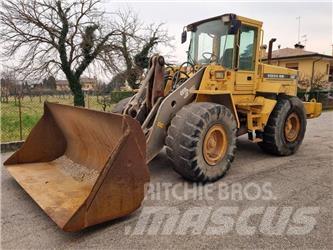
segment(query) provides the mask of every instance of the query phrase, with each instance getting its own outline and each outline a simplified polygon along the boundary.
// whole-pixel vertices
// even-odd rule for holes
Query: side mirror
[[[182,44],[186,42],[187,38],[187,32],[188,31],[184,30],[181,35],[181,42]]]
[[[267,49],[267,45],[264,44],[260,46],[261,51],[262,50],[266,50]]]
[[[241,25],[241,21],[240,20],[232,19],[230,23],[229,30],[228,29],[228,34],[233,35],[237,33]]]

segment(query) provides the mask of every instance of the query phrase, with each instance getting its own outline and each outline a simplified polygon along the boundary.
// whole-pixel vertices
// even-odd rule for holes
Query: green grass
[[[68,96],[64,98],[58,97],[48,97],[44,96],[40,98],[38,97],[29,98],[31,97],[24,97],[21,103],[22,137],[23,141],[27,137],[33,127],[39,120],[43,113],[43,105],[44,101],[55,102],[69,105],[73,105],[73,98]],[[21,140],[20,135],[20,129],[19,110],[18,101],[15,102],[14,98],[10,96],[8,103],[1,103],[1,142],[5,142],[12,141]],[[103,109],[101,103],[97,101],[97,96],[89,96],[89,102],[86,96],[86,108],[89,104],[89,108],[102,111]],[[111,111],[112,105],[107,106],[105,111]]]

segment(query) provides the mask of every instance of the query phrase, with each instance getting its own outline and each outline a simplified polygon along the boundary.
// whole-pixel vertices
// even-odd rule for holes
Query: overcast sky
[[[138,13],[141,20],[147,24],[163,22],[168,30],[170,35],[175,37],[174,45],[176,49],[170,50],[171,49],[160,48],[161,55],[172,55],[172,61],[168,60],[169,62],[180,63],[186,60],[186,51],[188,48],[188,43],[182,45],[180,42],[180,35],[184,26],[195,21],[227,13],[234,13],[243,16],[259,20],[264,23],[264,41],[266,45],[272,37],[278,38],[274,48],[275,50],[279,44],[283,48],[288,47],[292,48],[298,39],[298,21],[296,17],[301,16],[301,36],[306,35],[307,39],[305,49],[311,51],[325,54],[332,55],[332,1],[316,2],[305,1],[293,2],[285,0],[275,1],[269,0],[256,2],[244,1],[235,1],[229,2],[222,0],[207,1],[203,0],[182,1],[172,0],[167,1],[157,0],[136,0],[128,1],[102,0],[102,6],[106,12],[112,12],[118,9],[127,8],[131,8]],[[12,60],[4,64],[12,64],[16,60]],[[85,75],[90,75],[94,72],[85,72]],[[2,69],[2,63],[0,63],[0,72]]]
[[[298,41],[298,21],[296,17],[301,16],[301,36],[306,35],[307,39],[306,44],[306,50],[332,55],[332,2],[328,1],[324,2],[298,2],[280,1],[252,2],[246,1],[244,2],[205,1],[188,2],[184,1],[128,1],[110,1],[104,0],[103,3],[106,11],[112,11],[119,8],[125,8],[129,7],[138,12],[140,18],[146,23],[156,23],[163,22],[168,29],[170,35],[174,36],[176,48],[173,53],[176,61],[184,61],[186,57],[185,52],[188,46],[187,44],[180,45],[180,34],[184,26],[195,21],[227,13],[233,13],[262,21],[264,24],[265,45],[273,37],[278,38],[274,46],[281,45],[281,48],[288,47],[292,47]],[[162,49],[162,53],[171,53],[169,52]]]

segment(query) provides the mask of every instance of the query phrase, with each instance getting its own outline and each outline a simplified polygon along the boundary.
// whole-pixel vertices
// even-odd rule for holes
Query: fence
[[[73,95],[61,93],[59,94],[32,96],[27,95],[21,96],[7,96],[1,100],[1,142],[17,141],[26,139],[32,128],[39,120],[43,113],[43,105],[44,101],[55,102],[62,104],[73,105]],[[115,92],[107,95],[100,95],[92,93],[85,93],[85,100],[86,108],[103,111],[110,112],[114,104],[123,98],[132,95],[132,92],[125,92],[119,93]]]
[[[1,142],[24,140],[28,135],[33,127],[43,114],[43,105],[44,101],[56,102],[63,104],[73,105],[73,97],[69,94],[53,94],[51,95],[29,96],[9,96],[2,100],[1,105]],[[92,93],[86,93],[85,99],[87,108],[109,112],[112,108],[113,104],[124,98],[133,94],[132,92],[125,92],[114,92],[108,95],[100,95]],[[327,91],[300,92],[298,95],[303,101],[308,101],[314,98],[323,104],[323,109],[333,109],[333,90]]]

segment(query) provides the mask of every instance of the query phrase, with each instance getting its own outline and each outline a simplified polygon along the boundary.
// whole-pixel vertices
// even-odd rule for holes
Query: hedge
[[[134,95],[136,93],[133,91],[112,91],[111,94],[111,101],[112,103],[116,103],[123,99]]]
[[[322,103],[323,109],[332,109],[333,107],[333,90],[316,90],[307,92],[299,91],[297,94],[297,95],[301,100],[305,101],[309,101],[313,99],[314,99],[318,102]]]

